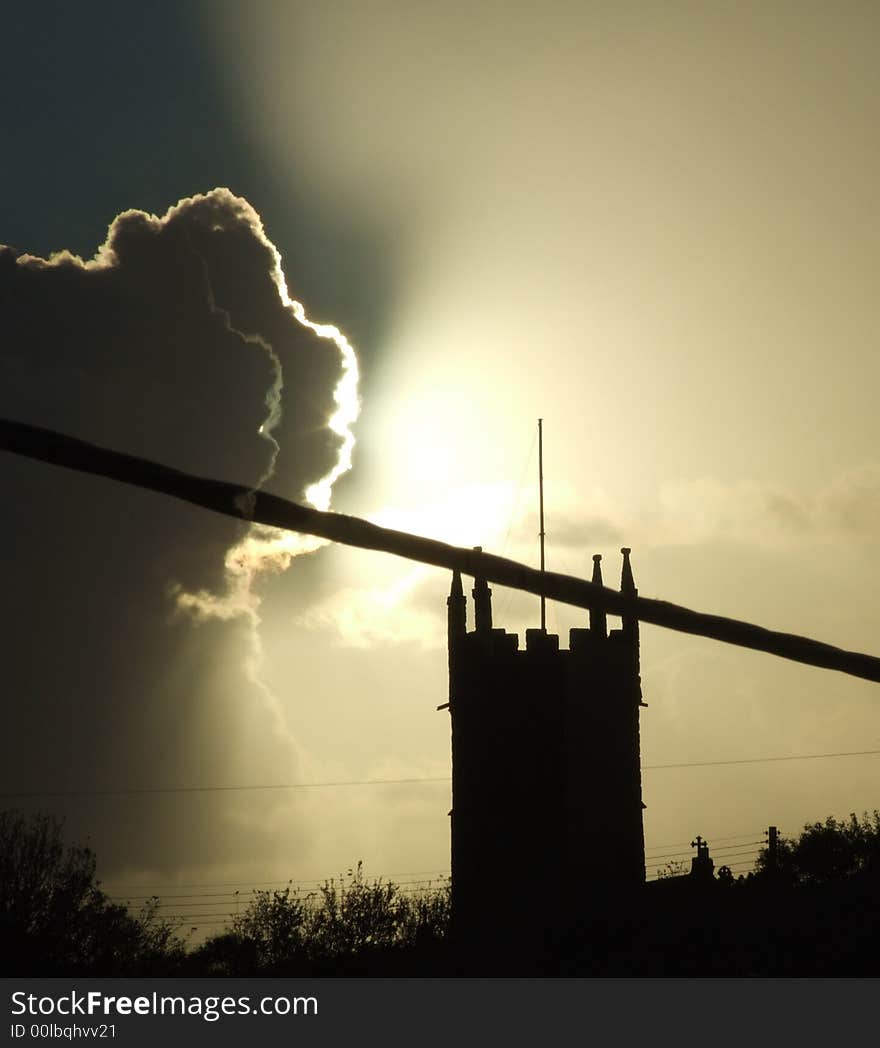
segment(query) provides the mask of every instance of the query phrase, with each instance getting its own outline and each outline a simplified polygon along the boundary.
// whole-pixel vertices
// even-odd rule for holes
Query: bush
[[[15,811],[0,812],[0,939],[4,944],[4,975],[62,975],[80,973],[115,975],[167,973],[183,958],[183,945],[176,937],[175,925],[158,917],[158,899],[148,903],[136,919],[125,908],[110,901],[95,882],[96,862],[94,852],[82,845],[64,846],[61,823],[48,814],[26,817]]]
[[[366,881],[361,862],[344,876],[326,882],[316,892],[303,897],[289,887],[281,891],[257,892],[244,913],[234,919],[231,931],[209,938],[193,955],[194,967],[215,974],[252,974],[294,970],[324,973],[410,950],[424,950],[444,940],[449,922],[449,883],[434,892],[410,896],[392,882]]]

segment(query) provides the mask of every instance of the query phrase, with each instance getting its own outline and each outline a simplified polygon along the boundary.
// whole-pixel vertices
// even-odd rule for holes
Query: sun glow
[[[434,567],[352,557],[346,560],[345,578],[352,581],[294,619],[297,627],[316,630],[334,630],[343,644],[363,649],[378,644],[415,644],[425,648],[437,648],[445,636],[442,624],[438,625],[437,608],[442,606],[449,579]],[[375,524],[419,534],[468,547],[478,544],[494,551],[505,552],[509,535],[525,514],[516,486],[507,481],[494,484],[463,484],[409,506],[386,506],[368,517]]]
[[[476,545],[501,550],[514,513],[517,493],[514,484],[505,481],[492,484],[468,484],[451,488],[438,497],[422,502],[417,506],[386,506],[368,517],[371,521],[382,526],[410,532],[458,545],[470,547]]]

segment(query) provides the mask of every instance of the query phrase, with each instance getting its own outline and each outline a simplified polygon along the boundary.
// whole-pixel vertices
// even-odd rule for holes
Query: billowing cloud
[[[152,787],[236,779],[260,780],[266,766],[294,768],[301,755],[279,709],[256,675],[259,647],[254,579],[260,567],[283,568],[305,542],[197,511],[153,495],[4,456],[5,530],[4,675],[11,742],[3,769],[4,791],[83,790],[131,786]],[[353,351],[336,329],[313,324],[288,293],[279,258],[251,204],[224,189],[183,200],[161,217],[129,210],[112,221],[106,240],[90,261],[60,251],[46,260],[0,247],[0,415],[51,428],[205,476],[271,488],[284,495],[326,506],[333,481],[349,467],[357,405],[357,366]],[[114,817],[105,806],[86,820],[101,840],[101,858],[109,863],[161,864],[174,851],[177,865],[217,862],[242,851],[242,835],[259,834],[265,822],[241,820],[247,797],[237,799],[235,820],[215,819],[209,836],[202,817],[169,819],[162,801],[109,833]]]

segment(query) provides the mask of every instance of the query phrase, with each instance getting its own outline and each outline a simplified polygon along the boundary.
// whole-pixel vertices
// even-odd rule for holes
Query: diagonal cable
[[[0,449],[68,468],[152,490],[237,519],[317,536],[359,548],[381,551],[468,575],[572,605],[636,619],[662,627],[768,653],[810,665],[831,669],[880,683],[880,658],[839,648],[796,635],[772,631],[750,623],[696,611],[656,599],[626,595],[583,579],[552,572],[543,572],[508,559],[376,525],[360,518],[312,509],[271,494],[227,482],[197,477],[152,461],[96,446],[60,433],[8,420],[0,420]]]

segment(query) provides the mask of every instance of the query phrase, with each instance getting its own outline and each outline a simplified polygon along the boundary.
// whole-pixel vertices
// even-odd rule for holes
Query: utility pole
[[[768,869],[775,872],[778,867],[778,827],[770,825],[768,829]]]

